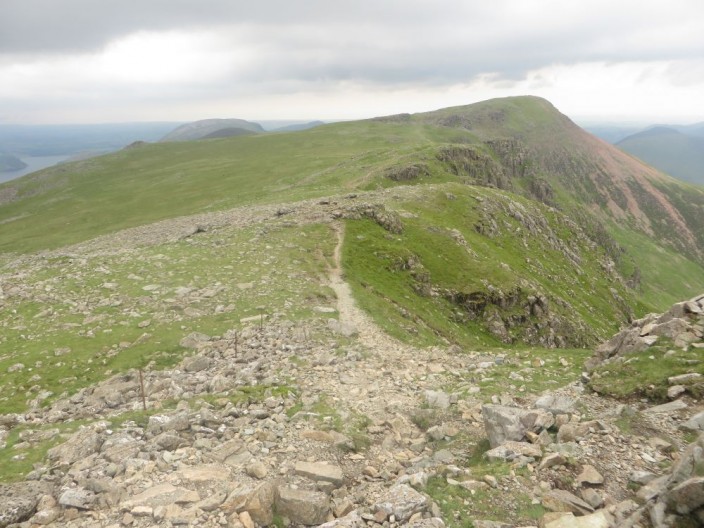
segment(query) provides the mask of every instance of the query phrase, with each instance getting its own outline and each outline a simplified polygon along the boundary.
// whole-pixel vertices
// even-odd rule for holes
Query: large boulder
[[[36,510],[41,496],[51,491],[51,487],[48,483],[40,482],[23,482],[9,485],[0,484],[0,528],[4,528],[9,525],[19,523],[26,520],[32,516]]]
[[[301,489],[296,489],[285,486],[281,486],[278,490],[275,502],[276,512],[287,518],[294,524],[313,525],[320,525],[326,521],[330,510],[330,500],[327,494],[321,492]]]
[[[48,458],[54,465],[69,466],[90,456],[99,452],[105,437],[100,433],[84,429],[81,429],[75,433],[64,443],[48,450]]]
[[[390,489],[382,500],[375,505],[373,509],[385,512],[387,517],[394,516],[397,522],[403,523],[416,513],[423,512],[429,505],[429,501],[428,497],[415,490],[411,487],[405,484],[397,484]]]
[[[520,442],[524,440],[527,432],[533,432],[538,433],[554,424],[554,417],[550,412],[538,409],[528,410],[512,407],[496,405],[483,405],[482,414],[487,435],[492,449],[509,440]]]
[[[542,409],[550,412],[554,414],[570,414],[574,412],[576,400],[568,395],[556,393],[547,393],[538,398],[533,406],[538,409]]]
[[[586,368],[591,371],[608,360],[633,352],[637,353],[645,350],[661,338],[672,339],[676,347],[685,347],[694,342],[696,347],[702,341],[701,324],[704,319],[704,295],[700,295],[686,302],[677,303],[663,314],[649,314],[641,319],[633,321],[629,327],[622,330],[607,341],[598,346],[593,357],[586,362]]]
[[[335,465],[316,462],[310,462],[298,461],[295,466],[295,474],[306,477],[314,481],[322,481],[331,483],[336,487],[341,487],[344,481],[344,476],[342,470],[339,466]]]
[[[670,490],[667,496],[668,507],[679,514],[688,514],[693,511],[704,506],[704,477],[694,477],[683,482]]]
[[[29,518],[33,514],[36,509],[38,501],[38,497],[31,495],[25,495],[21,494],[8,497],[4,497],[4,492],[0,490],[3,495],[0,506],[0,528],[3,528],[9,525],[21,522]]]

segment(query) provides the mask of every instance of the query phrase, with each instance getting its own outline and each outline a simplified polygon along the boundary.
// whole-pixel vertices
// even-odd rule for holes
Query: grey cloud
[[[411,21],[428,21],[437,17],[431,3],[396,0],[377,2],[365,0],[359,2],[319,0],[267,0],[258,2],[235,0],[4,0],[0,6],[0,51],[9,53],[82,51],[90,51],[101,47],[112,39],[137,31],[148,30],[190,29],[226,25],[285,26],[301,24],[342,25],[354,30],[357,25],[372,22],[392,25]]]
[[[450,0],[363,0],[359,1],[301,0],[262,0],[257,2],[232,0],[4,0],[0,5],[0,55],[20,56],[95,52],[113,40],[139,31],[198,30],[215,31],[240,36],[232,45],[246,47],[253,56],[253,67],[238,72],[234,78],[241,82],[296,80],[309,82],[355,80],[374,83],[439,83],[467,81],[482,73],[494,72],[507,79],[520,79],[530,70],[554,63],[573,63],[592,60],[647,60],[679,58],[695,55],[704,47],[704,36],[694,36],[695,48],[678,49],[645,39],[636,50],[630,44],[630,35],[647,31],[650,18],[640,18],[630,8],[630,1],[609,8],[610,17],[600,16],[599,8],[575,8],[564,2],[513,0],[495,0],[491,3]],[[692,4],[692,0],[672,0],[673,12]],[[704,17],[695,10],[689,13],[688,24]]]
[[[223,53],[243,53],[250,58],[244,63],[233,58],[211,85],[198,82],[199,72],[193,71],[194,82],[140,86],[137,78],[131,86],[92,86],[106,95],[116,91],[128,91],[141,100],[172,100],[305,92],[348,81],[362,85],[404,87],[444,86],[470,82],[479,75],[490,73],[505,86],[525,78],[528,71],[554,64],[575,64],[587,61],[684,61],[704,57],[704,4],[699,0],[673,0],[645,5],[641,0],[567,2],[560,0],[85,0],[0,0],[0,66],[55,60],[70,56],[79,58],[98,53],[110,43],[141,31],[201,31],[218,37]],[[682,84],[698,83],[701,71],[674,70],[670,73]]]

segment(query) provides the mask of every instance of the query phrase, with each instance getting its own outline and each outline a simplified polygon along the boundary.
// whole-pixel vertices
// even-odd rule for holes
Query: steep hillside
[[[690,136],[669,127],[655,127],[627,137],[615,144],[621,149],[639,158],[660,170],[675,177],[688,182],[698,184],[704,184],[704,137]]]
[[[681,188],[678,182],[624,154],[614,147],[585,132],[545,100],[529,97],[520,97],[489,101],[482,104],[447,109],[413,117],[425,122],[447,127],[463,129],[475,134],[501,163],[510,183],[499,183],[547,203],[556,203],[567,209],[579,204],[601,212],[603,218],[626,224],[632,228],[671,244],[676,249],[697,257],[703,256],[704,234],[696,220],[685,216],[684,212],[673,206],[672,198]],[[704,189],[694,190],[693,203],[698,203]]]
[[[167,134],[160,140],[161,142],[184,141],[203,139],[207,137],[226,137],[237,134],[212,135],[224,130],[241,130],[253,133],[261,133],[265,131],[259,124],[240,119],[207,119],[184,124],[178,127]]]

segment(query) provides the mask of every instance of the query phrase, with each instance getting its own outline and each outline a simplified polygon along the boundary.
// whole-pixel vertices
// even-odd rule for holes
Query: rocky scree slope
[[[477,527],[514,526],[650,526],[671,526],[676,518],[700,516],[699,495],[701,451],[698,442],[685,449],[688,432],[701,430],[702,405],[684,393],[675,409],[644,404],[624,405],[584,392],[575,358],[549,354],[478,353],[451,347],[414,348],[389,338],[355,306],[340,270],[341,226],[337,226],[338,246],[326,280],[338,297],[314,310],[322,316],[295,322],[278,313],[267,319],[257,315],[217,337],[193,332],[182,337],[181,345],[194,352],[174,368],[159,370],[131,371],[27,413],[1,415],[2,438],[19,431],[22,448],[61,438],[22,483],[1,486],[0,524],[78,526],[263,526],[284,522],[300,525],[355,526],[454,526],[471,522]],[[541,378],[553,379],[557,387],[536,398],[528,389]],[[641,493],[647,505],[635,503],[631,488],[658,481]],[[337,311],[339,318],[321,317]],[[61,429],[73,423],[78,430]],[[624,419],[633,429],[622,429]]]

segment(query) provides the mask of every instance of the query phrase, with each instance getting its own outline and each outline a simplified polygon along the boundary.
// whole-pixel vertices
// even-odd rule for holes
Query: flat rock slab
[[[524,442],[506,441],[501,445],[486,452],[483,456],[492,461],[505,461],[512,460],[520,456],[538,458],[542,458],[542,451],[539,445]]]
[[[611,528],[613,525],[613,517],[606,512],[602,510],[595,513],[579,517],[575,517],[573,513],[567,513],[555,519],[543,524],[544,528]]]
[[[228,468],[223,466],[212,464],[201,465],[183,468],[174,473],[172,478],[183,483],[190,483],[194,485],[205,485],[225,482],[230,478],[231,474]]]
[[[297,462],[295,466],[295,473],[315,481],[320,481],[329,482],[339,488],[344,482],[344,475],[340,466],[315,462],[316,463],[306,462]]]
[[[687,408],[688,406],[684,401],[680,400],[676,400],[671,402],[649,408],[643,411],[645,413],[657,414],[675,412]]]
[[[153,486],[125,501],[122,506],[129,509],[139,506],[149,506],[153,508],[160,506],[167,506],[173,504],[181,504],[197,502],[201,499],[197,492],[174,486],[171,484],[165,483]]]
[[[548,492],[543,496],[542,503],[545,508],[554,512],[571,512],[577,515],[586,515],[594,512],[594,508],[581,499],[570,493],[564,490],[555,489]]]
[[[671,385],[685,384],[701,380],[703,378],[702,374],[695,372],[691,373],[688,373],[670,377],[668,379],[668,383]]]

